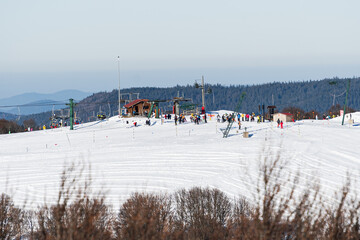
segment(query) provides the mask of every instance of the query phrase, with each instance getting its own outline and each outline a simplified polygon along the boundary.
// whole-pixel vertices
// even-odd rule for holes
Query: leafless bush
[[[254,221],[253,217],[254,215],[254,208],[245,198],[241,198],[239,199],[234,201],[234,203],[232,207],[232,214],[227,224],[228,226],[229,235],[229,239],[250,239],[254,236],[255,226],[253,223]]]
[[[20,239],[19,238],[23,231],[22,209],[15,207],[13,202],[11,198],[7,195],[5,194],[1,194],[0,197],[0,240]]]
[[[226,224],[231,215],[231,203],[227,196],[218,189],[212,189],[195,187],[189,190],[184,189],[176,192],[174,196],[176,205],[174,226],[175,226],[177,234],[184,239],[224,239],[228,236]]]
[[[149,194],[141,193],[143,194],[135,193],[121,206],[118,216],[116,229],[117,233],[117,239],[140,239],[148,240],[152,239],[156,240],[169,238],[171,234],[172,217],[171,206],[171,199],[167,196]]]
[[[360,239],[360,227],[359,223],[360,213],[360,202],[356,195],[350,196],[350,187],[351,183],[348,177],[347,182],[343,187],[340,196],[335,196],[338,200],[338,204],[335,208],[327,207],[326,212],[324,219],[325,226],[324,239],[340,239],[338,240],[347,239]]]
[[[344,186],[338,199],[338,205],[330,204],[324,204],[320,192],[319,184],[315,183],[309,184],[304,190],[300,190],[298,183],[300,173],[293,174],[286,169],[286,163],[282,160],[280,152],[276,154],[270,153],[262,155],[262,161],[260,161],[259,174],[257,179],[255,199],[248,212],[237,210],[231,220],[231,233],[234,238],[239,239],[305,239],[359,239],[360,233],[359,229],[360,205],[359,201],[354,193],[350,194],[350,177]],[[241,204],[239,208],[235,205],[234,209],[238,208],[242,209]]]
[[[274,153],[265,147],[263,156],[260,157],[259,166],[259,173],[256,186],[255,204],[253,208],[252,221],[256,230],[253,237],[257,239],[281,239],[288,230],[288,224],[282,220],[290,214],[291,206],[295,199],[295,191],[298,180],[298,175],[294,175],[290,172],[286,172],[285,169],[286,164],[282,158],[280,152]]]
[[[87,239],[112,239],[112,224],[113,214],[110,207],[105,204],[105,196],[101,193],[93,194],[90,189],[91,181],[91,177],[86,178],[85,181],[81,181],[84,168],[80,169],[79,174],[74,173],[77,167],[73,166],[65,170],[62,175],[58,199],[56,204],[49,207],[45,206],[39,209],[37,214],[38,230],[31,236],[37,239],[51,240],[70,239],[74,240]]]

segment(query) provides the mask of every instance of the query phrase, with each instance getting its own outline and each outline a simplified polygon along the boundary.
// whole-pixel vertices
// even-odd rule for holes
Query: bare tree
[[[20,238],[23,231],[22,224],[23,226],[22,215],[22,210],[19,208],[15,207],[13,202],[9,195],[3,194],[0,195],[0,240],[5,240],[16,239]]]
[[[64,170],[62,175],[58,199],[55,205],[48,207],[46,205],[39,210],[37,215],[39,228],[36,234],[41,239],[52,239],[56,240],[67,239],[77,240],[84,239],[112,239],[112,226],[113,214],[110,207],[105,204],[105,195],[101,192],[95,194],[91,192],[91,174],[84,181],[80,180],[85,169],[83,165],[78,174],[74,173],[78,166],[72,165],[71,167]]]
[[[226,195],[218,189],[213,189],[195,187],[189,190],[184,189],[177,192],[174,195],[176,205],[175,222],[176,231],[186,239],[222,239],[226,238],[228,234],[227,231],[226,224],[231,216],[231,208],[232,206],[230,201]]]
[[[150,240],[167,239],[171,234],[172,215],[171,210],[171,202],[169,197],[160,195],[134,193],[121,207],[118,216],[116,229],[117,233],[117,239],[127,239]]]

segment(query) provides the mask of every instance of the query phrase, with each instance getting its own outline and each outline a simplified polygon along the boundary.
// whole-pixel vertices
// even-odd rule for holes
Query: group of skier
[[[204,121],[206,123],[207,123],[207,119],[206,114],[204,114],[203,118],[200,114],[191,114],[190,118],[191,122],[192,122],[196,124],[200,124],[201,120],[202,122],[202,117]]]
[[[200,124],[200,122],[205,121],[203,122],[207,123],[207,118],[206,114],[200,115],[202,114],[194,114],[192,113],[189,118],[191,122],[196,124]],[[175,123],[175,125],[187,122],[185,115],[181,114],[179,116],[175,115],[174,117]],[[167,119],[171,119],[171,116],[170,118]]]
[[[175,113],[174,121],[175,119],[175,125],[177,125],[177,123],[182,124],[180,123],[185,123],[187,121],[185,116],[182,114],[181,113],[178,117]],[[170,118],[167,119],[171,119],[171,115],[169,113],[170,117]]]
[[[164,118],[167,119],[171,120],[171,114],[166,114],[165,113]]]
[[[259,124],[262,120],[263,119],[259,116],[255,116],[255,114],[243,114],[239,113],[231,114],[226,113],[221,116],[218,113],[216,117],[218,122],[226,123],[237,122],[238,128],[240,130],[242,126],[242,122],[245,121],[255,121],[255,118]],[[203,122],[207,123],[207,115],[205,114],[196,114],[192,113],[189,118],[191,122],[197,124],[197,125]],[[174,121],[175,125],[187,122],[187,119],[184,114],[177,115],[175,114],[173,120],[174,118]],[[283,121],[279,119],[277,119],[277,127],[283,129],[284,125]],[[165,114],[163,118],[171,120],[173,115],[169,114]],[[151,124],[150,119],[148,119],[145,124],[151,126]],[[134,126],[136,127],[138,123],[134,122]]]

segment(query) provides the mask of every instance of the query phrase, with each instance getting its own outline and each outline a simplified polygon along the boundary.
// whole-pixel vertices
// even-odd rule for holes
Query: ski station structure
[[[173,103],[173,110],[171,113],[178,115],[180,115],[182,106],[179,104],[182,102],[190,102],[193,100],[189,99],[180,97],[174,97],[173,99],[165,100],[157,100],[141,99],[137,99],[123,106],[126,110],[126,116],[129,117],[137,116],[141,116],[149,118],[151,117],[153,113],[155,114],[155,118],[159,118],[161,113],[161,111],[159,105],[162,102],[169,102]],[[192,105],[185,105],[185,109],[189,110],[188,106],[192,106],[193,111],[194,110],[196,105],[194,104],[190,104]]]
[[[277,122],[279,118],[280,121],[286,122],[290,122],[294,121],[294,115],[290,113],[275,113],[273,116],[273,121],[276,122]]]

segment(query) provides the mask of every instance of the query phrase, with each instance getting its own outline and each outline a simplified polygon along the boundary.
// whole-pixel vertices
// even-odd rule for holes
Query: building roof
[[[277,114],[281,114],[289,116],[293,116],[293,114],[289,113],[279,113]]]
[[[268,109],[272,109],[277,107],[276,106],[267,106]]]
[[[137,99],[123,106],[126,108],[132,107],[133,106],[139,103],[144,102],[148,102],[148,99]]]

